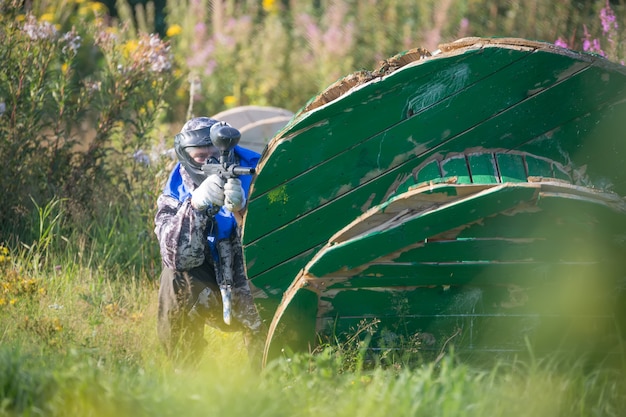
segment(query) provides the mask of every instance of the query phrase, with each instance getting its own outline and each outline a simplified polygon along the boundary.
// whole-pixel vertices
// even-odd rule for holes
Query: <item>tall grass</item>
[[[530,355],[509,360],[467,361],[450,352],[430,361],[377,360],[370,362],[356,359],[363,356],[357,345],[329,344],[314,353],[301,353],[274,359],[262,372],[251,367],[240,334],[206,330],[208,344],[205,355],[195,367],[180,369],[166,359],[156,339],[156,282],[144,273],[131,273],[125,268],[89,266],[65,262],[66,258],[50,255],[48,268],[32,269],[28,251],[15,253],[1,247],[0,272],[3,278],[0,299],[0,416],[173,416],[183,414],[191,416],[294,416],[377,416],[381,415],[434,416],[620,416],[626,405],[626,384],[623,361],[604,363],[553,354],[538,359]]]

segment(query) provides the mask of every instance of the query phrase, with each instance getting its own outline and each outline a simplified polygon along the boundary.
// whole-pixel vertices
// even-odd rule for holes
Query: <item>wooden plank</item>
[[[511,226],[517,223],[522,224],[525,229],[517,229],[517,235],[504,234],[499,230],[493,230],[491,238],[550,239],[554,241],[556,236],[566,239],[576,238],[576,232],[588,236],[591,230],[609,218],[619,223],[626,213],[626,202],[614,193],[607,193],[552,180],[532,183],[522,183],[517,186],[538,188],[541,201],[538,206],[548,211],[539,213],[536,209],[527,209],[504,213],[503,221],[507,223],[503,227]],[[440,184],[420,186],[393,198],[361,215],[329,239],[329,246],[336,245],[364,234],[377,232],[409,218],[417,213],[422,213],[459,200],[467,198],[490,188],[492,185],[471,185]],[[529,234],[526,225],[537,223],[541,225],[540,234]],[[535,221],[529,220],[517,221],[513,216],[521,215],[536,217]],[[429,239],[447,239],[433,234]],[[584,230],[575,226],[585,223]],[[619,233],[618,229],[610,228],[612,232]],[[568,218],[563,218],[563,213],[568,213]],[[465,233],[464,239],[472,238]],[[482,232],[481,237],[487,236]]]
[[[587,262],[597,260],[597,256],[591,253],[585,254],[579,254],[566,249],[583,239],[585,235],[579,236],[575,234],[564,233],[559,235],[554,234],[544,237],[530,237],[504,238],[500,237],[482,238],[466,238],[451,240],[434,241],[430,239],[421,246],[402,252],[393,261],[397,263],[413,262],[418,263],[437,263],[446,264],[456,262],[498,262],[531,261],[545,262],[553,260],[568,262]]]
[[[377,321],[376,331],[369,346],[376,351],[382,349],[401,349],[418,351],[425,355],[429,352],[440,353],[444,347],[450,348],[454,346],[455,353],[465,357],[470,353],[488,353],[492,354],[513,353],[528,353],[528,345],[532,346],[534,355],[577,349],[588,354],[594,349],[606,353],[613,352],[618,353],[620,343],[618,333],[613,331],[615,316],[598,316],[576,317],[538,315],[496,316],[470,315],[447,316],[413,317],[402,320],[392,318],[374,319],[350,318],[328,319],[325,329],[334,329],[332,336],[329,331],[323,332],[321,338],[328,338],[344,340],[353,335],[363,322]]]
[[[496,161],[501,178],[501,182],[523,182],[527,181],[528,174],[523,156],[524,155],[508,153],[498,153],[496,156]]]
[[[276,137],[268,146],[268,155],[260,162],[259,174],[269,170],[271,175],[259,175],[254,185],[251,198],[262,194],[319,164],[349,149],[352,145],[386,130],[391,126],[409,117],[410,111],[417,112],[462,89],[467,85],[479,81],[518,60],[522,60],[529,55],[529,51],[519,51],[507,49],[487,48],[470,51],[441,59],[435,58],[424,61],[409,68],[405,67],[381,79],[377,79],[359,88],[328,105],[300,115],[284,129],[280,137]],[[361,110],[367,108],[376,113],[376,117],[368,117],[367,123],[363,123]],[[337,135],[342,130],[346,130],[350,135]],[[291,153],[295,149],[297,157]]]
[[[475,153],[467,155],[468,164],[470,171],[472,183],[480,184],[499,183],[500,181],[500,177],[495,160],[494,154],[490,153]]]
[[[609,105],[590,111],[536,137],[521,145],[517,149],[535,154],[551,155],[551,159],[573,167],[575,180],[580,184],[594,184],[597,189],[609,189],[620,195],[626,195],[626,182],[623,168],[626,164],[626,150],[623,137],[619,132],[623,131],[623,125],[626,118],[626,101],[622,100],[614,104]]]
[[[586,194],[585,188],[581,187],[560,185],[554,188],[544,183],[544,190],[553,190],[540,192],[536,205],[541,211],[516,212],[514,221],[507,215],[485,218],[482,222],[470,225],[458,233],[457,239],[476,238],[492,238],[496,236],[502,238],[565,239],[570,239],[570,244],[575,244],[581,247],[587,247],[592,244],[598,244],[604,240],[615,241],[613,237],[626,233],[625,208],[623,199],[614,194],[596,192],[590,188]],[[587,243],[581,242],[581,238],[587,239]],[[561,189],[561,194],[555,191]]]
[[[501,115],[476,126],[471,132],[442,145],[437,150],[442,153],[455,150],[459,148],[494,147],[494,143],[505,149],[517,149],[526,142],[554,129],[567,122],[593,112],[600,112],[610,108],[610,104],[621,103],[626,95],[626,74],[614,73],[609,75],[604,67],[592,66],[564,81],[525,100],[507,110],[509,117]],[[535,153],[544,157],[557,160],[563,157],[556,144],[556,148],[545,148]],[[612,137],[608,134],[607,136],[594,145],[602,147]],[[554,106],[555,99],[567,102],[569,106]],[[594,168],[603,171],[603,165]],[[491,138],[498,136],[496,142]],[[590,94],[581,94],[582,90]],[[547,109],[540,112],[536,109]]]
[[[312,349],[316,342],[316,321],[318,302],[317,294],[304,289],[293,293],[290,299],[290,303],[284,306],[282,320],[279,322],[273,322],[269,332],[271,336],[266,343],[264,353],[264,364],[269,359],[278,357],[284,350],[297,352],[308,351]]]
[[[436,276],[441,279],[424,280],[422,285],[408,285],[419,277],[409,275],[409,268],[401,270],[399,265],[391,266],[386,272],[399,275],[386,275],[378,280],[365,276],[352,279],[344,283],[356,282],[354,287],[329,284],[327,289],[319,292],[321,307],[317,317],[392,317],[478,313],[494,315],[535,314],[572,314],[585,312],[588,306],[602,308],[601,304],[610,299],[615,299],[614,289],[625,269],[614,261],[612,265],[593,264],[539,263],[520,266],[523,270],[535,274],[526,282],[519,282],[522,273],[498,276],[498,272],[510,273],[514,265],[510,264],[502,267],[485,265],[458,266],[450,270],[466,280],[459,279],[457,285],[453,282],[456,278],[446,280],[446,274]],[[435,274],[442,272],[445,268],[415,268],[414,271]],[[385,281],[391,285],[385,287]],[[472,277],[471,272],[478,273]],[[407,285],[394,285],[403,283]]]
[[[513,151],[491,150],[485,149],[484,151],[467,154],[449,156],[444,160],[436,159],[424,162],[417,168],[412,171],[417,172],[410,176],[398,186],[392,197],[420,185],[444,183],[465,184],[469,183],[478,184],[490,184],[508,182],[528,182],[528,169],[526,163],[526,157],[532,158],[535,164],[542,165],[541,169],[548,173],[553,173],[553,177],[570,183],[572,183],[572,179],[564,167],[557,168],[555,162],[548,159]],[[537,174],[538,167],[533,173]],[[551,177],[546,175],[546,179]]]
[[[483,218],[517,206],[521,203],[532,199],[537,191],[536,187],[508,186],[497,185],[466,199],[439,207],[438,209],[408,217],[395,224],[390,224],[384,229],[327,248],[315,257],[307,267],[309,273],[315,276],[323,276],[336,271],[351,269],[367,263],[377,258],[396,251],[406,246],[427,238],[442,232],[479,220]]]
[[[390,196],[389,198],[399,195],[420,184],[436,184],[446,182],[443,176],[441,169],[440,161],[436,159],[430,161],[418,170],[417,173],[409,176],[402,182],[397,187]],[[451,182],[457,181],[455,180]]]
[[[467,262],[445,263],[377,263],[369,264],[367,268],[357,274],[348,276],[343,279],[338,275],[328,279],[318,278],[310,284],[325,291],[339,289],[380,288],[406,288],[420,286],[457,286],[468,285],[473,286],[496,285],[548,285],[565,280],[574,272],[581,270],[589,271],[589,276],[593,278],[595,274],[608,271],[615,265],[615,261],[602,263],[597,259],[586,261],[560,262],[511,261],[505,262]],[[368,303],[365,308],[373,308]]]
[[[262,292],[262,296],[256,296],[255,301],[261,317],[265,323],[271,323],[277,308],[283,298],[285,289],[292,283],[294,278],[310,259],[323,245],[319,245],[289,261],[275,266],[251,279],[251,282]]]
[[[461,346],[481,350],[498,349],[506,345],[512,349],[526,348],[524,337],[530,337],[533,342],[550,335],[561,337],[566,336],[573,330],[577,331],[576,337],[591,337],[589,331],[597,331],[596,336],[615,336],[614,328],[617,300],[612,289],[621,280],[625,271],[623,263],[608,273],[598,273],[591,264],[583,267],[579,265],[556,264],[526,276],[540,275],[545,281],[532,280],[519,285],[515,283],[486,283],[479,280],[467,285],[439,285],[390,287],[386,290],[377,287],[361,288],[329,289],[320,294],[320,305],[326,307],[319,310],[317,329],[321,333],[331,332],[336,335],[351,331],[364,320],[380,320],[376,337],[402,336],[407,340],[417,333],[430,333],[430,337],[440,342],[461,328],[464,341]],[[566,326],[579,323],[581,328],[571,329]],[[554,323],[546,328],[546,322]],[[384,277],[391,276],[385,272]]]
[[[323,247],[323,245],[318,245],[303,253],[287,262],[275,265],[271,269],[260,274],[251,279],[255,286],[264,291],[267,297],[280,299],[283,295],[283,290],[290,285],[297,274],[317,251]],[[267,248],[269,253],[272,249]]]
[[[419,170],[416,176],[416,180],[409,185],[413,185],[423,183],[434,180],[438,178],[443,178],[443,175],[440,164],[438,160],[434,160],[429,163],[424,167]],[[395,192],[396,195],[408,190],[408,186],[404,189],[400,189],[400,186]],[[411,175],[410,179],[414,179]]]
[[[445,179],[455,178],[455,183],[460,184],[472,184],[471,174],[469,170],[468,163],[465,155],[461,154],[446,159],[440,163],[441,168],[442,178]]]
[[[334,245],[356,237],[364,233],[370,233],[376,229],[386,228],[388,224],[397,223],[399,219],[404,219],[409,216],[435,209],[445,204],[449,204],[474,195],[489,189],[493,185],[482,185],[466,184],[462,185],[442,183],[440,184],[419,186],[412,189],[403,194],[398,195],[377,206],[373,207],[355,219],[328,239],[330,244]]]
[[[546,164],[544,159],[537,158],[526,154],[525,158],[525,162],[527,167],[528,177],[533,177],[554,178],[554,173],[551,164]]]
[[[453,285],[425,281],[425,285],[413,286],[415,277],[425,276],[424,271],[434,265],[412,266],[427,269],[382,271],[371,269],[350,280],[351,286],[340,288],[333,286],[321,287],[319,278],[312,282],[297,281],[287,293],[270,329],[295,327],[293,343],[312,340],[313,333],[302,332],[298,324],[302,312],[290,303],[302,291],[319,301],[316,319],[316,332],[324,332],[329,322],[333,322],[333,335],[352,331],[365,319],[378,319],[389,326],[387,330],[400,329],[408,335],[417,332],[433,332],[427,336],[440,341],[460,329],[466,334],[470,326],[476,332],[476,323],[472,320],[497,317],[516,318],[518,326],[529,320],[536,320],[547,315],[555,315],[567,319],[573,317],[581,318],[612,314],[616,299],[611,290],[626,271],[623,261],[612,265],[593,263],[562,263],[555,262],[500,265],[489,264],[459,265],[455,268],[440,267],[440,273],[433,272],[431,276],[447,277],[451,275],[456,278],[464,273],[469,282],[455,285],[454,280],[446,280]],[[473,342],[475,350],[497,349],[498,345],[491,339],[486,343]],[[285,344],[271,330],[267,342],[275,349]],[[520,348],[519,339],[507,340],[511,348]],[[376,265],[376,267],[409,267],[409,265],[389,265]],[[497,323],[489,322],[487,328],[492,330]],[[402,274],[411,282],[401,280]],[[359,289],[359,284],[365,284],[365,288]],[[309,321],[307,332],[311,332]]]

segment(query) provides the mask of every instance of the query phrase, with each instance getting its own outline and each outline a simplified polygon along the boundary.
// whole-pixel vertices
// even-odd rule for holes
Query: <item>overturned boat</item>
[[[598,345],[607,350],[620,349],[626,277],[626,68],[595,55],[572,51],[547,43],[511,38],[467,38],[440,46],[436,52],[415,49],[386,60],[377,71],[361,71],[343,78],[307,103],[267,145],[254,178],[243,229],[243,243],[248,275],[255,289],[257,306],[269,329],[266,344],[266,359],[286,350],[305,351],[327,340],[345,340],[359,333],[371,335],[371,349],[411,346],[425,352],[440,352],[452,345],[457,352],[489,354],[537,349],[553,350],[569,346]]]

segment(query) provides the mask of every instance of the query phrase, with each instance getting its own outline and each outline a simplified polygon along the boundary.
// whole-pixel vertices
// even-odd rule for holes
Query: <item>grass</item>
[[[315,354],[300,354],[275,360],[261,373],[250,368],[240,335],[207,330],[208,348],[200,363],[193,369],[177,370],[168,363],[155,337],[157,286],[153,277],[111,269],[87,268],[72,264],[33,271],[21,266],[19,259],[5,257],[2,266],[3,300],[0,313],[0,416],[180,416],[320,416],[369,416],[390,415],[403,416],[619,416],[626,407],[626,383],[622,366],[589,366],[582,358],[568,361],[557,356],[476,363],[464,362],[451,353],[436,361],[423,362],[408,366],[400,362],[373,366],[354,366],[353,353],[338,346],[329,346]]]

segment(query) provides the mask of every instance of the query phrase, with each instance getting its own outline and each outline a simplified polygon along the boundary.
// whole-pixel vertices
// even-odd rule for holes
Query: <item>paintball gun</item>
[[[231,151],[239,142],[241,135],[237,129],[223,122],[219,122],[212,126],[210,130],[210,138],[213,145],[220,150],[220,158],[219,163],[207,163],[202,166],[202,170],[207,176],[215,174],[225,180],[243,175],[251,175],[255,173],[254,168],[240,166],[235,164],[231,155]],[[234,255],[229,238],[216,242],[222,268],[218,268],[217,277],[217,282],[219,286],[222,298],[223,306],[223,319],[226,324],[230,325],[231,321],[233,270]]]
[[[231,151],[238,143],[241,137],[239,130],[223,122],[219,122],[212,126],[210,130],[210,138],[213,145],[220,150],[220,157],[219,164],[213,163],[207,163],[202,166],[202,171],[208,175],[216,174],[224,179],[233,178],[242,175],[251,175],[255,173],[255,169],[236,165],[231,160]]]

